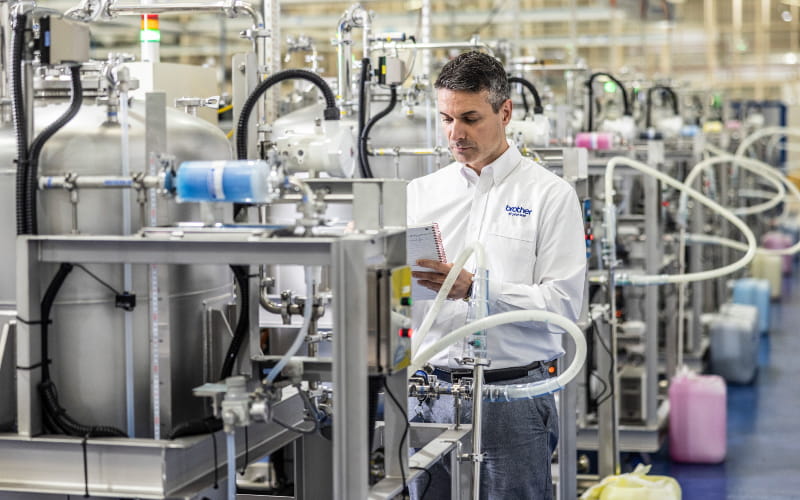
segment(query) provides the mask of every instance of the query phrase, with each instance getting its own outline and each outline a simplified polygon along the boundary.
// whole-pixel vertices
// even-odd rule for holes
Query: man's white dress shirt
[[[549,310],[576,321],[582,305],[586,267],[586,252],[583,220],[579,201],[573,188],[565,181],[538,164],[522,156],[513,144],[496,160],[482,169],[480,176],[461,163],[453,163],[432,174],[412,180],[407,187],[407,217],[409,225],[438,222],[448,261],[453,262],[468,243],[477,240],[484,246],[489,274],[489,314],[525,309]],[[561,343],[561,329],[541,323],[526,322],[503,325],[488,330],[488,351],[492,369],[524,366],[536,361],[549,361],[563,354]],[[460,300],[447,300],[420,349],[423,349],[442,336],[465,324],[468,304]],[[414,328],[418,328],[433,301],[419,301],[413,305]],[[455,368],[459,366],[446,349],[430,360],[434,366]],[[467,262],[466,269],[474,272],[474,258]]]

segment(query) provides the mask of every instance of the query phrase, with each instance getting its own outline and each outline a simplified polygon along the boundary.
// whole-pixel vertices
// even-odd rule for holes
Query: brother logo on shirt
[[[531,209],[527,209],[523,207],[519,206],[511,207],[513,206],[506,205],[505,208],[506,213],[512,216],[523,217],[527,217],[532,211]]]

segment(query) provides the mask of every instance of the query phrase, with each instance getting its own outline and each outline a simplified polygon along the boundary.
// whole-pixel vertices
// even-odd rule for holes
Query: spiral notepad
[[[420,267],[415,265],[416,261],[420,259],[425,259],[436,260],[443,263],[447,262],[441,235],[437,222],[418,226],[409,226],[406,231],[407,264],[411,266],[413,271],[430,271],[430,269]],[[412,282],[412,299],[417,300],[430,300],[435,298],[436,294],[433,290],[428,289],[418,284],[416,278]]]

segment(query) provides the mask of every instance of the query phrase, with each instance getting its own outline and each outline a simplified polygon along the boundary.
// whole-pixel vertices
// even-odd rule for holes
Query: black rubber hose
[[[368,454],[372,453],[374,441],[374,434],[377,417],[377,410],[379,397],[379,393],[382,391],[384,384],[385,376],[381,374],[376,375],[369,375],[368,380]]]
[[[289,79],[306,79],[318,87],[324,96],[326,103],[324,114],[325,120],[337,120],[341,117],[339,110],[336,106],[334,94],[327,83],[318,75],[310,71],[297,69],[290,69],[275,73],[260,83],[243,104],[236,130],[237,159],[242,160],[247,159],[247,144],[248,122],[252,111],[263,94],[270,88],[276,84]]]
[[[235,331],[224,360],[220,376],[220,381],[223,381],[232,375],[234,364],[242,345],[248,334],[249,330],[249,295],[248,270],[246,266],[240,266],[230,265],[239,289],[240,301],[240,311]]]
[[[72,436],[105,437],[128,437],[125,432],[110,426],[89,426],[83,425],[73,420],[59,404],[56,387],[50,377],[49,366],[48,335],[48,326],[51,309],[57,295],[61,287],[73,268],[72,264],[63,262],[48,286],[40,305],[41,331],[41,346],[42,380],[38,387],[45,415],[45,422],[47,427],[52,427],[56,430]]]
[[[518,83],[522,85],[528,89],[532,94],[534,98],[534,105],[533,114],[543,114],[543,108],[539,93],[538,92],[533,83],[526,79],[521,77],[512,76],[508,78],[509,84]],[[527,107],[526,112],[527,114]]]
[[[178,425],[171,431],[168,437],[169,440],[185,437],[199,435],[216,432],[223,428],[223,423],[221,419],[212,416],[204,418],[189,421]]]
[[[588,113],[588,123],[587,132],[591,132],[593,129],[593,105],[594,107],[593,99],[594,95],[593,86],[594,79],[599,76],[606,76],[615,83],[622,93],[624,110],[624,115],[628,116],[632,116],[628,99],[627,92],[621,82],[613,76],[608,73],[602,72],[598,72],[591,75],[587,81],[589,102]]]
[[[55,121],[43,130],[32,142],[29,151],[29,160],[26,190],[27,194],[26,201],[28,208],[25,213],[27,217],[26,223],[30,234],[38,234],[37,211],[38,169],[39,158],[46,142],[75,117],[81,108],[83,97],[83,92],[80,75],[81,64],[74,64],[70,66],[71,78],[71,99],[68,109]]]
[[[359,156],[364,162],[364,166],[370,177],[373,177],[368,157],[368,149],[367,145],[370,131],[375,124],[390,113],[396,105],[397,101],[397,92],[396,85],[391,85],[390,90],[390,101],[387,107],[369,120],[359,138]]]
[[[367,106],[366,83],[368,79],[370,71],[370,58],[363,58],[362,63],[359,84],[358,126],[358,138],[362,136],[366,121],[367,111]],[[372,178],[373,176],[365,157],[361,154],[359,149],[359,167],[362,178]]]
[[[53,303],[60,289],[67,277],[73,269],[73,265],[69,263],[62,263],[47,288],[40,305],[41,333],[41,348],[42,380],[50,380],[49,363],[49,351],[48,340],[49,318]]]
[[[27,126],[22,91],[22,59],[24,51],[24,37],[27,18],[24,14],[14,16],[11,34],[11,50],[10,73],[12,96],[12,113],[17,142],[16,201],[16,229],[18,235],[27,234],[25,224],[26,217],[25,210],[27,206],[26,201],[27,193],[25,189],[26,185],[28,160],[28,143]]]
[[[656,90],[661,90],[667,93],[671,97],[674,116],[678,116],[679,112],[678,105],[678,99],[673,89],[667,86],[657,85],[648,89],[646,97],[646,122],[645,124],[646,128],[650,128],[652,123],[651,121],[652,93]]]

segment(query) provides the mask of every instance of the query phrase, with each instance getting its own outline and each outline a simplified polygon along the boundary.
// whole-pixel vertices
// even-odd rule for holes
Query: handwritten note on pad
[[[428,259],[446,263],[447,261],[443,245],[440,231],[437,223],[415,226],[409,226],[406,231],[407,264],[411,266],[413,271],[431,271],[430,269],[421,267],[415,265],[416,261],[420,259]],[[412,300],[433,300],[436,296],[436,292],[418,284],[417,279],[412,279]]]

